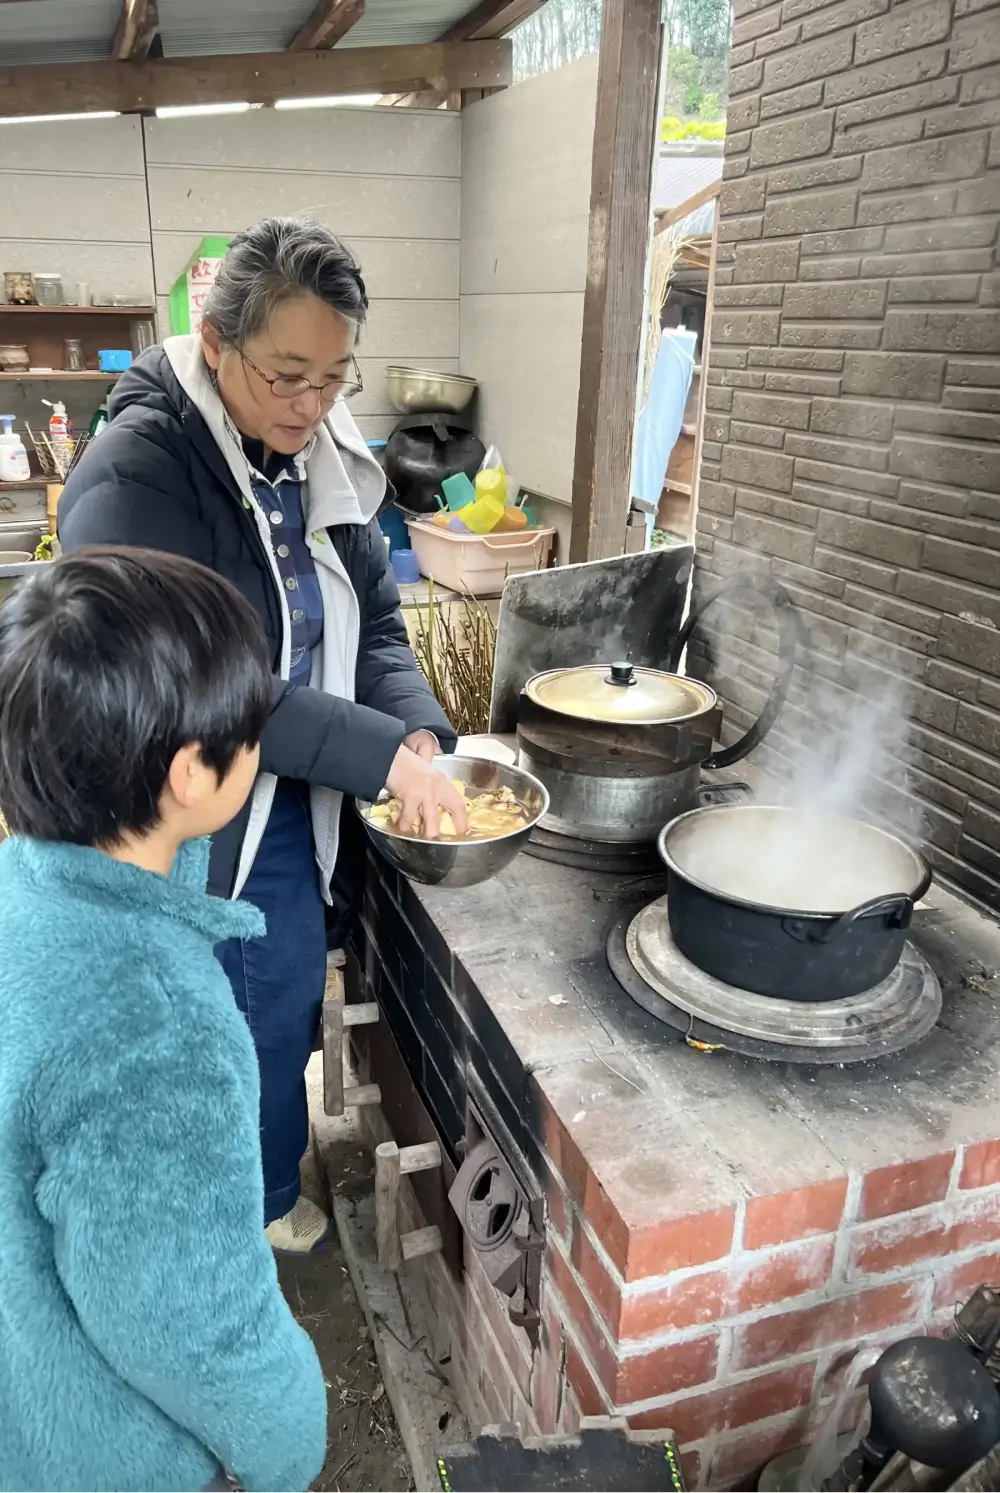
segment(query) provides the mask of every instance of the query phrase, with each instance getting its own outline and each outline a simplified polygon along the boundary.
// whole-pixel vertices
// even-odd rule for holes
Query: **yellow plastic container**
[[[481,535],[491,533],[503,517],[506,507],[506,481],[503,469],[481,471],[475,478],[476,497],[474,502],[461,509],[458,515],[470,533]]]

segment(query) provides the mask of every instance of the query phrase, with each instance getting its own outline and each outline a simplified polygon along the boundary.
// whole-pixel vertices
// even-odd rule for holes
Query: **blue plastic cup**
[[[413,584],[419,581],[420,573],[417,558],[413,550],[409,548],[401,548],[393,551],[391,555],[391,565],[397,584]]]

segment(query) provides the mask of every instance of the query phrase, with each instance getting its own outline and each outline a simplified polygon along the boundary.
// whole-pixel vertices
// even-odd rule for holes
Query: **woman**
[[[275,1251],[305,1253],[325,1239],[329,1220],[299,1192],[299,1165],[309,1139],[304,1074],[317,1032],[326,977],[325,904],[331,904],[343,794],[372,799],[385,787],[402,799],[407,822],[419,814],[432,835],[443,807],[464,824],[464,803],[432,759],[455,745],[454,733],[424,680],[409,648],[376,516],[386,484],[345,403],[362,385],[353,349],[369,308],[362,275],[350,252],[326,229],[310,221],[264,220],[234,240],[206,302],[201,334],[171,338],[142,356],[123,377],[110,400],[111,424],[68,481],[60,503],[59,534],[64,551],[105,542],[168,550],[195,559],[237,585],[260,615],[273,656],[273,709],[261,743],[261,775],[245,812],[213,841],[210,891],[248,899],[266,915],[266,938],[221,944],[218,953],[254,1039],[261,1073],[261,1117],[267,1235]]]

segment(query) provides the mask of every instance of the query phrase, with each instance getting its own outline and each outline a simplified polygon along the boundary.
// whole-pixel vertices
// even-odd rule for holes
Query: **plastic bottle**
[[[3,431],[0,435],[0,482],[23,482],[29,479],[30,471],[27,453],[19,435],[13,431],[14,415],[0,415],[0,423],[3,427]]]
[[[50,405],[52,412],[49,421],[49,440],[53,454],[62,475],[67,471],[71,454],[70,445],[69,429],[65,406],[61,401],[51,402],[47,400],[43,403]]]
[[[92,440],[106,428],[109,422],[108,401],[114,385],[110,384],[107,389],[103,401],[92,416],[89,427],[89,435]]]

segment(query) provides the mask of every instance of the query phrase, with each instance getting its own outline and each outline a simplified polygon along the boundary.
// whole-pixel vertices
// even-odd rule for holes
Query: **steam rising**
[[[808,811],[808,817],[778,815],[756,821],[751,835],[741,835],[735,844],[707,843],[695,869],[699,879],[748,900],[807,911],[841,911],[878,896],[914,887],[913,862],[888,854],[891,843],[876,836],[865,852],[837,815],[880,825],[913,842],[920,837],[920,802],[907,792],[906,769],[913,681],[900,670],[910,667],[907,656],[882,638],[844,627],[839,629],[842,650],[832,650],[833,632],[803,613],[810,644],[799,651],[791,692],[772,735],[734,775],[752,779],[758,801]],[[745,607],[718,604],[706,618],[702,649],[692,646],[688,670],[711,683],[726,704],[727,742],[740,735],[760,712],[775,671],[777,639],[766,604],[755,614]],[[865,618],[878,628],[880,618]]]

